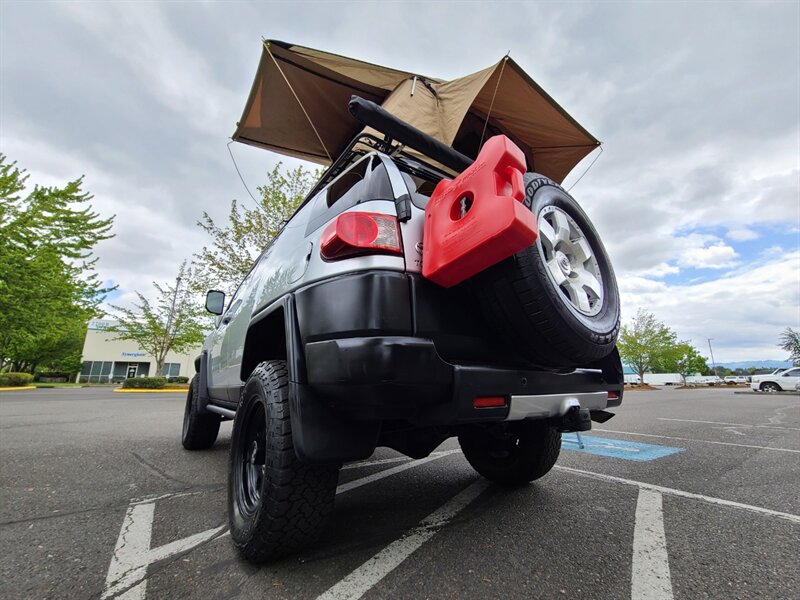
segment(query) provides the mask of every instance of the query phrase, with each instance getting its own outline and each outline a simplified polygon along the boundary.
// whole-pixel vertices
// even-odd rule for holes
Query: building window
[[[180,376],[180,363],[164,363],[163,369],[164,377],[168,378]]]
[[[107,383],[110,379],[111,371],[113,362],[109,361],[84,361],[79,379],[80,382],[89,383]]]

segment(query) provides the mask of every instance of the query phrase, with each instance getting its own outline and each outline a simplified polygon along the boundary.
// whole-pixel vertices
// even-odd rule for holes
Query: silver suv
[[[207,309],[218,316],[217,326],[206,341],[186,401],[182,445],[189,450],[209,448],[216,441],[221,420],[233,419],[229,488],[229,516],[232,541],[247,560],[265,561],[294,551],[316,538],[332,510],[341,463],[367,458],[381,445],[415,458],[426,457],[448,437],[457,437],[468,461],[482,475],[503,485],[521,485],[547,474],[558,458],[562,431],[583,431],[613,416],[604,409],[621,404],[624,376],[615,343],[619,322],[619,302],[613,271],[597,234],[578,204],[556,183],[536,173],[524,174],[524,208],[533,212],[539,231],[536,243],[452,288],[442,287],[423,277],[423,233],[427,202],[439,182],[449,178],[442,165],[460,173],[473,161],[389,115],[375,104],[354,97],[349,108],[359,120],[386,136],[360,135],[331,166],[270,246],[265,249],[231,299],[216,291],[208,292]],[[469,218],[469,208],[462,198],[458,218]],[[412,147],[431,160],[405,152]]]

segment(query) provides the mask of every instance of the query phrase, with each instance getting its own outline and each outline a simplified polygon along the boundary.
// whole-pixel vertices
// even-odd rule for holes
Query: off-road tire
[[[496,483],[512,486],[524,485],[547,474],[555,464],[559,456],[561,445],[561,433],[544,421],[523,420],[502,425],[484,426],[475,426],[458,436],[461,448],[468,462],[482,476]]]
[[[759,389],[763,392],[772,393],[776,392],[781,391],[780,386],[775,383],[771,382],[765,382],[760,385]]]
[[[218,436],[221,420],[220,416],[212,413],[200,411],[199,401],[198,379],[196,375],[191,381],[187,393],[182,432],[182,446],[188,450],[198,450],[207,449],[213,446]]]
[[[290,418],[288,373],[284,361],[266,361],[256,367],[245,384],[233,426],[228,487],[228,507],[230,531],[234,546],[246,560],[256,563],[272,560],[299,550],[315,540],[324,528],[333,509],[339,470],[339,466],[319,466],[299,461],[294,450]]]
[[[606,252],[595,229],[584,212],[574,199],[556,183],[537,173],[528,173],[524,175],[525,189],[525,204],[539,220],[544,211],[565,213],[579,228],[590,247],[598,268],[602,299],[595,314],[585,314],[569,302],[567,296],[549,277],[543,252],[541,232],[536,243],[486,270],[473,278],[473,288],[482,307],[483,314],[490,325],[500,331],[515,350],[535,364],[546,367],[569,368],[588,365],[609,355],[615,346],[620,320],[619,295],[615,276]]]

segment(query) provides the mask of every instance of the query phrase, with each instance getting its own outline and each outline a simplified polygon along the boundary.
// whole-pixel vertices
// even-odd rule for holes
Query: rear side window
[[[345,173],[327,188],[327,205],[330,207],[337,203],[341,203],[349,207],[364,201],[378,199],[394,199],[389,178],[384,166],[379,160],[364,160]]]
[[[435,188],[437,183],[423,178],[418,175],[413,175],[406,171],[400,172],[409,191],[411,199],[414,205],[423,210],[424,210]]]
[[[391,184],[386,169],[379,159],[368,158],[359,162],[339,177],[316,197],[315,202],[308,226],[307,233],[316,229],[347,209],[360,203],[372,200],[394,200]]]

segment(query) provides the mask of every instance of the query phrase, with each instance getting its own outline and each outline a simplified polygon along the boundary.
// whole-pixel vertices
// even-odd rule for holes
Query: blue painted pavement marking
[[[581,435],[585,448],[580,448],[576,434],[570,433],[562,435],[562,449],[608,457],[637,461],[650,461],[683,451],[683,448],[672,447],[636,442]]]

